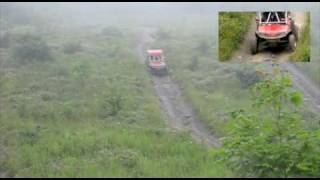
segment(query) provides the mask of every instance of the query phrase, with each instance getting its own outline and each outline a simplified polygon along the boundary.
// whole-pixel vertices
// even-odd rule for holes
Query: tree
[[[273,75],[269,75],[262,81],[256,84],[252,89],[253,111],[238,110],[231,113],[230,130],[227,137],[223,141],[224,145],[219,154],[219,159],[223,161],[236,172],[240,175],[246,177],[258,176],[259,177],[280,177],[305,176],[320,176],[320,131],[309,132],[301,127],[301,118],[299,114],[296,110],[302,103],[302,95],[293,89],[290,77],[285,74],[281,74],[275,69]]]

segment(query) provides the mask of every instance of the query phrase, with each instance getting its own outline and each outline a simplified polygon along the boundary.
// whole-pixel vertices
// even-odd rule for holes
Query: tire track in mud
[[[152,76],[153,85],[161,103],[161,105],[167,116],[169,121],[169,126],[174,130],[182,131],[186,131],[190,132],[192,137],[197,141],[208,147],[220,147],[220,143],[217,137],[216,137],[208,131],[202,122],[198,118],[191,105],[187,103],[183,97],[182,93],[177,84],[169,76]],[[144,53],[146,49],[150,47],[150,43],[154,40],[151,35],[156,31],[152,28],[147,28],[142,32],[139,45],[137,47],[137,51],[139,52],[140,62],[144,65]]]

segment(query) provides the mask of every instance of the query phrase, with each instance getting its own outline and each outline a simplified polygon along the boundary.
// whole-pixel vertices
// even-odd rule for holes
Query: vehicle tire
[[[251,54],[255,55],[254,54],[258,53],[258,38],[256,37],[254,38],[252,38],[250,43],[251,53]]]
[[[293,24],[293,29],[292,30],[296,40],[297,42],[299,38],[298,35],[298,26],[294,25]]]
[[[292,32],[294,35],[296,39],[297,42],[298,40],[298,27],[295,23],[293,19],[291,23],[291,28]]]
[[[296,49],[297,43],[296,39],[294,34],[290,34],[289,37],[289,44],[290,50],[294,51]]]

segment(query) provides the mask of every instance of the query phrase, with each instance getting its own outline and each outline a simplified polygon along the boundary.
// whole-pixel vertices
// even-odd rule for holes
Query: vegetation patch
[[[297,44],[297,47],[294,53],[290,56],[290,60],[293,61],[306,62],[310,62],[310,16],[308,16],[306,24],[301,31],[301,34],[299,40]]]
[[[220,12],[219,15],[219,60],[222,61],[228,61],[234,51],[239,48],[239,46],[243,40],[251,24],[254,13],[248,12]]]
[[[240,175],[244,177],[293,177],[306,176],[314,177],[318,176],[320,167],[318,154],[320,150],[319,137],[320,130],[311,131],[304,129],[301,125],[302,119],[301,115],[294,109],[302,105],[302,95],[298,92],[292,89],[291,78],[287,75],[281,75],[275,70],[275,74],[271,75],[261,82],[255,85],[252,90],[253,94],[253,105],[256,111],[249,111],[242,109],[232,112],[228,134],[224,139],[224,145],[218,158],[225,162],[235,171]],[[290,103],[291,107],[287,106]]]
[[[25,63],[32,60],[42,61],[46,61],[54,59],[52,58],[50,49],[45,40],[39,36],[31,34],[25,34],[20,37],[17,40],[14,47],[13,48],[13,57],[24,63]]]

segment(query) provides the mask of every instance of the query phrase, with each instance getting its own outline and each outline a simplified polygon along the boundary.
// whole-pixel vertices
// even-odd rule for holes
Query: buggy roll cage
[[[257,13],[259,17],[259,24],[276,24],[283,23],[288,24],[288,18],[289,20],[288,16],[289,17],[288,11],[281,12],[284,13],[284,19],[286,20],[282,21],[281,22],[281,17],[280,19],[278,12],[279,14],[279,11],[275,11],[273,12],[259,12]],[[264,19],[263,21],[263,16],[262,18],[263,13],[268,13],[267,16],[266,20]],[[271,20],[271,15],[274,15],[276,18],[276,20]]]

